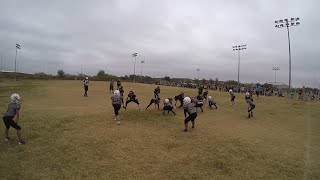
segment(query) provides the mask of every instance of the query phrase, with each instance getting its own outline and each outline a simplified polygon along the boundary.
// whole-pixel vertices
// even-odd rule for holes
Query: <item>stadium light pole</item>
[[[276,80],[277,71],[280,70],[280,67],[272,67],[272,70],[276,71],[275,72],[275,82],[274,84],[275,86],[277,81]]]
[[[16,48],[15,61],[15,81],[16,79],[17,67],[16,69],[17,65],[16,67],[17,64],[16,62],[17,56],[17,50],[20,49],[21,49],[21,45],[16,43]]]
[[[282,28],[286,27],[287,29],[288,42],[289,56],[289,94],[291,91],[291,53],[290,40],[290,36],[289,27],[296,26],[300,25],[300,21],[299,23],[300,18],[298,16],[297,18],[283,19],[275,21],[275,27],[278,28]]]
[[[135,69],[136,61],[137,53],[133,53],[132,56],[133,58],[134,56],[134,84],[136,82],[135,79],[136,74],[135,73]]]
[[[145,60],[142,60],[141,63],[141,82],[142,80],[142,71],[143,65],[145,62]]]
[[[198,87],[200,83],[199,82],[199,73],[200,69],[198,67],[196,70],[198,74]]]
[[[240,51],[242,50],[246,50],[246,48],[247,50],[246,45],[239,45],[231,47],[233,48],[233,51],[238,51],[238,88],[236,89],[239,89],[240,85]]]

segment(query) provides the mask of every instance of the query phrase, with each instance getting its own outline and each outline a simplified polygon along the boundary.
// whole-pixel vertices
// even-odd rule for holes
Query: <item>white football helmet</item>
[[[120,96],[120,91],[119,90],[115,90],[114,93],[115,96]]]
[[[88,77],[84,78],[87,80],[88,80]]]
[[[187,105],[191,103],[191,99],[189,97],[185,97],[183,100],[183,104]]]
[[[208,96],[208,99],[211,100],[213,98],[210,96]]]
[[[229,92],[232,93],[233,91],[234,90],[230,89]]]
[[[246,95],[250,95],[250,93],[248,92],[246,92]]]
[[[165,103],[169,103],[169,99],[165,99],[164,101]]]
[[[20,97],[17,93],[13,93],[15,94],[12,94],[10,98],[12,103],[19,104],[20,100]]]

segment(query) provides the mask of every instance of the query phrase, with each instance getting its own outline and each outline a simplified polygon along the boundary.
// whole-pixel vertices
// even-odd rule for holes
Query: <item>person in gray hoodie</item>
[[[187,132],[188,130],[188,122],[191,121],[192,123],[192,128],[195,128],[195,119],[197,118],[197,114],[196,109],[192,103],[191,104],[191,99],[189,97],[185,97],[183,101],[183,105],[185,118],[184,122],[185,126],[185,130],[184,128],[183,132]],[[188,113],[188,117],[187,115]]]
[[[4,123],[6,127],[5,134],[6,136],[5,141],[9,141],[10,139],[8,135],[9,133],[9,128],[12,127],[17,130],[17,134],[19,142],[17,142],[21,145],[22,144],[26,144],[26,143],[23,139],[22,141],[21,132],[21,128],[18,124],[19,119],[20,115],[20,107],[21,109],[20,100],[20,96],[17,94],[15,93],[11,95],[10,100],[11,98],[11,102],[8,106],[7,110],[4,115],[3,120]],[[16,117],[15,122],[14,119],[13,121],[14,117]]]
[[[119,111],[121,108],[122,101],[121,97],[120,92],[119,90],[115,90],[114,93],[114,94],[111,98],[111,103],[114,109],[115,118],[115,122],[116,120],[119,126],[121,123],[119,116]]]

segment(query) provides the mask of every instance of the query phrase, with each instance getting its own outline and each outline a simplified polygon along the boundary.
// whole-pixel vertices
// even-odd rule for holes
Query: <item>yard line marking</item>
[[[308,179],[308,174],[310,174],[309,170],[310,158],[310,142],[311,144],[310,135],[311,128],[310,117],[310,110],[309,103],[308,101],[307,106],[307,136],[305,142],[305,153],[304,166],[304,170],[303,179],[306,180]]]

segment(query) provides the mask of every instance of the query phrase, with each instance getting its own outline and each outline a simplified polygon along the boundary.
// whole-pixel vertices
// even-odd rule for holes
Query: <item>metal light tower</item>
[[[18,44],[16,44],[16,49],[15,62],[15,74],[17,72],[16,69],[16,63],[17,53],[17,49],[21,49],[21,46]]]
[[[17,49],[21,49],[21,45],[16,43],[16,49],[15,62],[15,79],[16,81],[16,76],[17,70],[16,65],[17,65],[16,61],[17,57]]]
[[[238,90],[240,86],[240,51],[243,50],[247,49],[246,46],[247,45],[236,45],[238,46],[233,46],[233,51],[238,51]]]
[[[141,63],[141,82],[142,80],[142,69],[143,65],[145,62],[145,60],[142,60]]]
[[[133,53],[132,56],[133,57],[135,58],[134,63],[134,84],[136,82],[135,79],[136,74],[135,73],[135,69],[136,61],[137,53]]]
[[[274,84],[275,86],[277,81],[276,80],[277,71],[280,70],[280,67],[272,67],[272,70],[276,71],[275,72],[275,82]]]
[[[296,18],[284,19],[283,21],[283,19],[275,21],[275,27],[278,28],[282,28],[286,27],[287,29],[288,39],[289,55],[289,92],[291,92],[291,53],[290,42],[290,38],[289,27],[296,26],[300,25],[300,22],[297,22],[301,19],[298,17]]]
[[[199,84],[199,73],[200,69],[198,67],[196,70],[198,73],[198,86]]]

